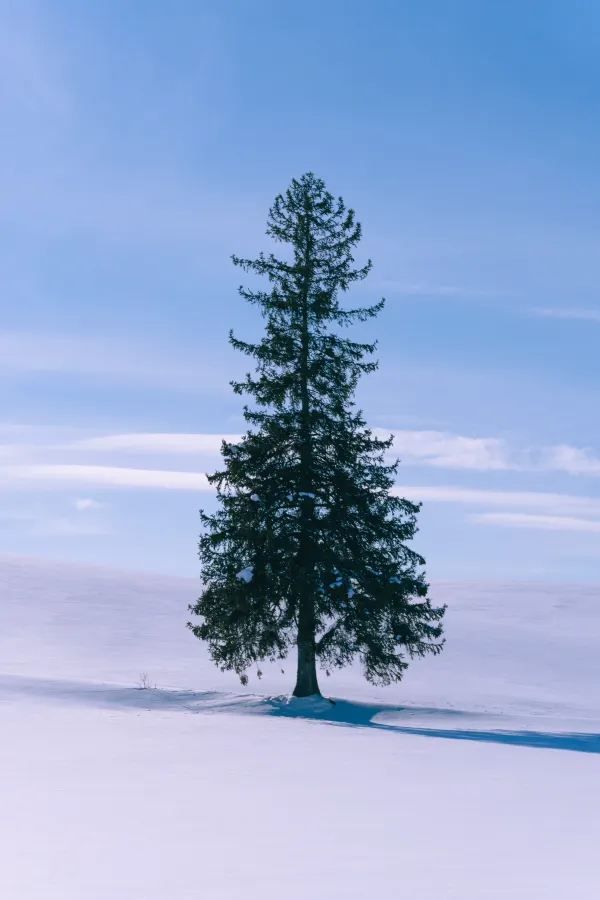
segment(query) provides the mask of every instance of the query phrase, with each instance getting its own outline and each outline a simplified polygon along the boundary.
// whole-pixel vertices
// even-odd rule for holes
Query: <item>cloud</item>
[[[143,488],[173,490],[208,491],[213,490],[204,474],[195,472],[72,464],[31,464],[20,466],[10,466],[0,470],[0,476],[9,487],[18,484],[44,484],[48,485],[70,483],[112,488]]]
[[[103,508],[104,504],[97,501],[92,498],[77,498],[73,504],[76,510],[83,512],[95,509]]]
[[[490,470],[504,470],[517,468],[516,462],[510,458],[509,450],[504,441],[496,438],[476,438],[438,431],[395,430],[391,432],[394,436],[394,443],[390,451],[392,455],[398,455],[403,463],[420,464],[437,467],[485,471]],[[382,437],[387,437],[389,433],[382,429],[376,429],[377,434]]]
[[[475,288],[462,285],[438,283],[416,282],[404,282],[391,279],[383,279],[378,282],[378,287],[384,291],[388,291],[398,295],[413,297],[477,298],[494,297],[501,295],[506,297],[506,292],[501,292],[495,289],[485,288]]]
[[[394,443],[390,452],[391,457],[399,456],[404,464],[416,464],[443,468],[470,469],[479,471],[517,469],[517,462],[510,458],[509,450],[504,441],[493,438],[475,438],[437,431],[393,430],[374,429],[380,437],[387,438],[391,432],[394,436]],[[100,436],[79,440],[70,445],[71,449],[106,452],[162,453],[175,455],[186,454],[220,453],[222,439],[234,443],[241,439],[240,434],[151,432],[147,433],[126,433]]]
[[[541,308],[534,308],[530,310],[531,314],[538,317],[578,321],[583,321],[600,323],[600,310],[580,308],[547,308],[543,307]]]
[[[0,484],[13,490],[35,486],[77,485],[83,489],[106,488],[131,488],[205,492],[212,490],[203,471],[212,468],[211,458],[219,453],[222,440],[236,442],[241,436],[235,433],[127,432],[81,437],[71,429],[62,442],[52,442],[45,428],[41,434],[34,434],[30,443],[7,443],[0,448]],[[469,472],[555,471],[575,475],[600,475],[600,459],[589,450],[564,444],[535,451],[517,451],[500,438],[478,438],[431,430],[395,430],[396,442],[389,454],[399,456],[405,465]],[[417,501],[497,508],[535,513],[571,515],[600,515],[600,498],[566,493],[504,489],[498,490],[457,485],[401,485],[394,487],[394,493]],[[204,465],[197,462],[195,471],[181,470],[175,459],[186,456],[202,458]],[[79,512],[92,508],[97,502],[84,495],[74,503]],[[22,426],[15,430],[12,425],[4,436],[27,437]],[[157,456],[154,468],[141,460],[150,454]],[[99,454],[108,454],[109,464],[103,464]],[[376,428],[378,434],[386,438],[390,432]]]
[[[0,469],[0,478],[5,487],[72,484],[107,488],[131,488],[211,492],[215,489],[210,484],[205,474],[199,472],[77,464],[30,464],[18,466],[6,466]],[[450,503],[461,505],[497,506],[547,511],[561,510],[566,513],[600,514],[600,499],[586,496],[539,492],[500,491],[466,488],[458,486],[396,485],[392,490],[392,494],[416,501]]]
[[[211,453],[219,453],[223,440],[234,443],[240,440],[240,434],[186,433],[176,433],[158,432],[156,433],[129,433],[109,435],[86,439],[75,442],[72,446],[78,449],[96,451],[120,451],[146,453],[190,454]]]
[[[459,505],[469,505],[504,507],[553,512],[558,512],[575,515],[579,514],[600,515],[600,498],[548,492],[476,489],[454,486],[397,485],[392,490],[393,494],[418,502],[451,503]]]
[[[588,475],[595,476],[600,475],[600,458],[596,456],[587,448],[579,448],[568,445],[558,445],[547,450],[545,460],[545,467],[552,470],[561,471],[573,475]]]
[[[522,528],[555,531],[583,532],[600,533],[600,521],[568,516],[542,515],[508,512],[504,513],[494,513],[490,512],[471,515],[471,520],[478,523],[513,528]]]
[[[565,444],[534,448],[523,448],[511,446],[503,439],[487,437],[473,437],[437,431],[398,430],[389,433],[382,429],[375,429],[380,436],[385,437],[390,433],[394,434],[394,443],[389,455],[398,455],[403,464],[432,466],[437,468],[460,469],[475,471],[554,471],[572,475],[600,476],[600,458],[589,448],[583,448]]]

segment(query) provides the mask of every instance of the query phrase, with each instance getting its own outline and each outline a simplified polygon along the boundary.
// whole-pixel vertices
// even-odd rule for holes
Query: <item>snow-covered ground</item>
[[[15,900],[277,900],[400,897],[445,900],[597,898],[597,850],[600,833],[600,589],[510,584],[436,585],[434,598],[449,602],[444,655],[414,663],[401,686],[373,689],[353,669],[323,679],[323,688],[337,703],[288,702],[283,696],[293,683],[293,661],[266,670],[244,690],[233,675],[218,673],[185,625],[188,603],[196,597],[198,582],[29,560],[0,558],[0,767],[2,791],[0,897]]]

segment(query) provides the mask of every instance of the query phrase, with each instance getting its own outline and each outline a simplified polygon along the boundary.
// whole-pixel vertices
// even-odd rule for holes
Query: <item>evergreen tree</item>
[[[268,279],[268,290],[239,289],[242,297],[259,308],[265,321],[265,334],[258,343],[249,343],[230,335],[231,345],[256,360],[255,372],[232,384],[236,393],[253,396],[255,407],[243,409],[249,428],[239,443],[222,443],[223,468],[208,478],[217,487],[219,506],[214,514],[200,513],[204,528],[200,543],[204,590],[191,610],[203,620],[190,626],[197,637],[208,641],[213,660],[223,669],[234,669],[246,683],[245,671],[254,661],[284,659],[293,643],[297,645],[296,697],[319,694],[316,667],[341,667],[360,657],[367,680],[384,685],[401,679],[408,658],[441,651],[443,607],[431,606],[422,567],[425,560],[406,544],[415,535],[418,506],[392,493],[397,464],[387,464],[385,456],[393,441],[375,437],[352,401],[359,376],[374,370],[378,363],[368,359],[376,344],[358,343],[339,333],[339,328],[374,317],[384,304],[350,310],[340,306],[340,296],[370,272],[371,262],[356,268],[352,253],[362,234],[353,212],[327,192],[324,182],[309,173],[292,182],[285,194],[277,197],[269,213],[267,235],[291,249],[287,258],[262,253],[255,259],[232,258],[235,265]]]

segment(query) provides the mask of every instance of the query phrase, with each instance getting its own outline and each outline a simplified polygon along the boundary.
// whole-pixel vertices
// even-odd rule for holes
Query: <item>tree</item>
[[[297,645],[296,697],[320,694],[316,666],[341,667],[360,657],[367,680],[381,685],[401,680],[407,658],[440,652],[444,608],[431,606],[423,570],[424,559],[406,544],[415,535],[418,506],[393,494],[397,463],[386,462],[392,440],[375,437],[352,400],[359,377],[378,367],[369,357],[377,345],[353,342],[338,330],[377,315],[385,303],[349,310],[340,306],[340,296],[369,273],[371,262],[356,268],[352,253],[362,234],[353,212],[326,190],[324,182],[308,172],[277,197],[268,215],[267,235],[290,248],[287,259],[262,253],[255,259],[233,258],[234,265],[268,280],[268,290],[239,289],[242,297],[259,308],[265,321],[264,337],[255,344],[230,336],[231,345],[256,360],[254,373],[232,384],[234,392],[254,397],[254,408],[243,407],[249,429],[239,443],[222,443],[223,468],[208,477],[217,490],[218,508],[214,514],[203,513],[200,546],[204,589],[198,602],[189,608],[203,620],[190,626],[196,636],[208,642],[212,658],[222,669],[234,669],[246,684],[246,670],[254,661],[284,659],[293,643]]]

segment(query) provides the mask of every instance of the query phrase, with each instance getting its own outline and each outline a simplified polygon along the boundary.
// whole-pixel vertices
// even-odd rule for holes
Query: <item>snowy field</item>
[[[287,701],[284,695],[293,685],[293,662],[269,669],[244,690],[234,676],[219,673],[207,659],[203,647],[184,627],[198,582],[5,557],[0,560],[0,769],[2,780],[0,897],[10,900],[357,900],[365,898],[576,900],[600,897],[597,856],[600,834],[600,589],[510,584],[436,585],[432,596],[449,603],[443,656],[414,662],[401,686],[373,689],[353,670],[322,678],[322,688],[337,704]]]

